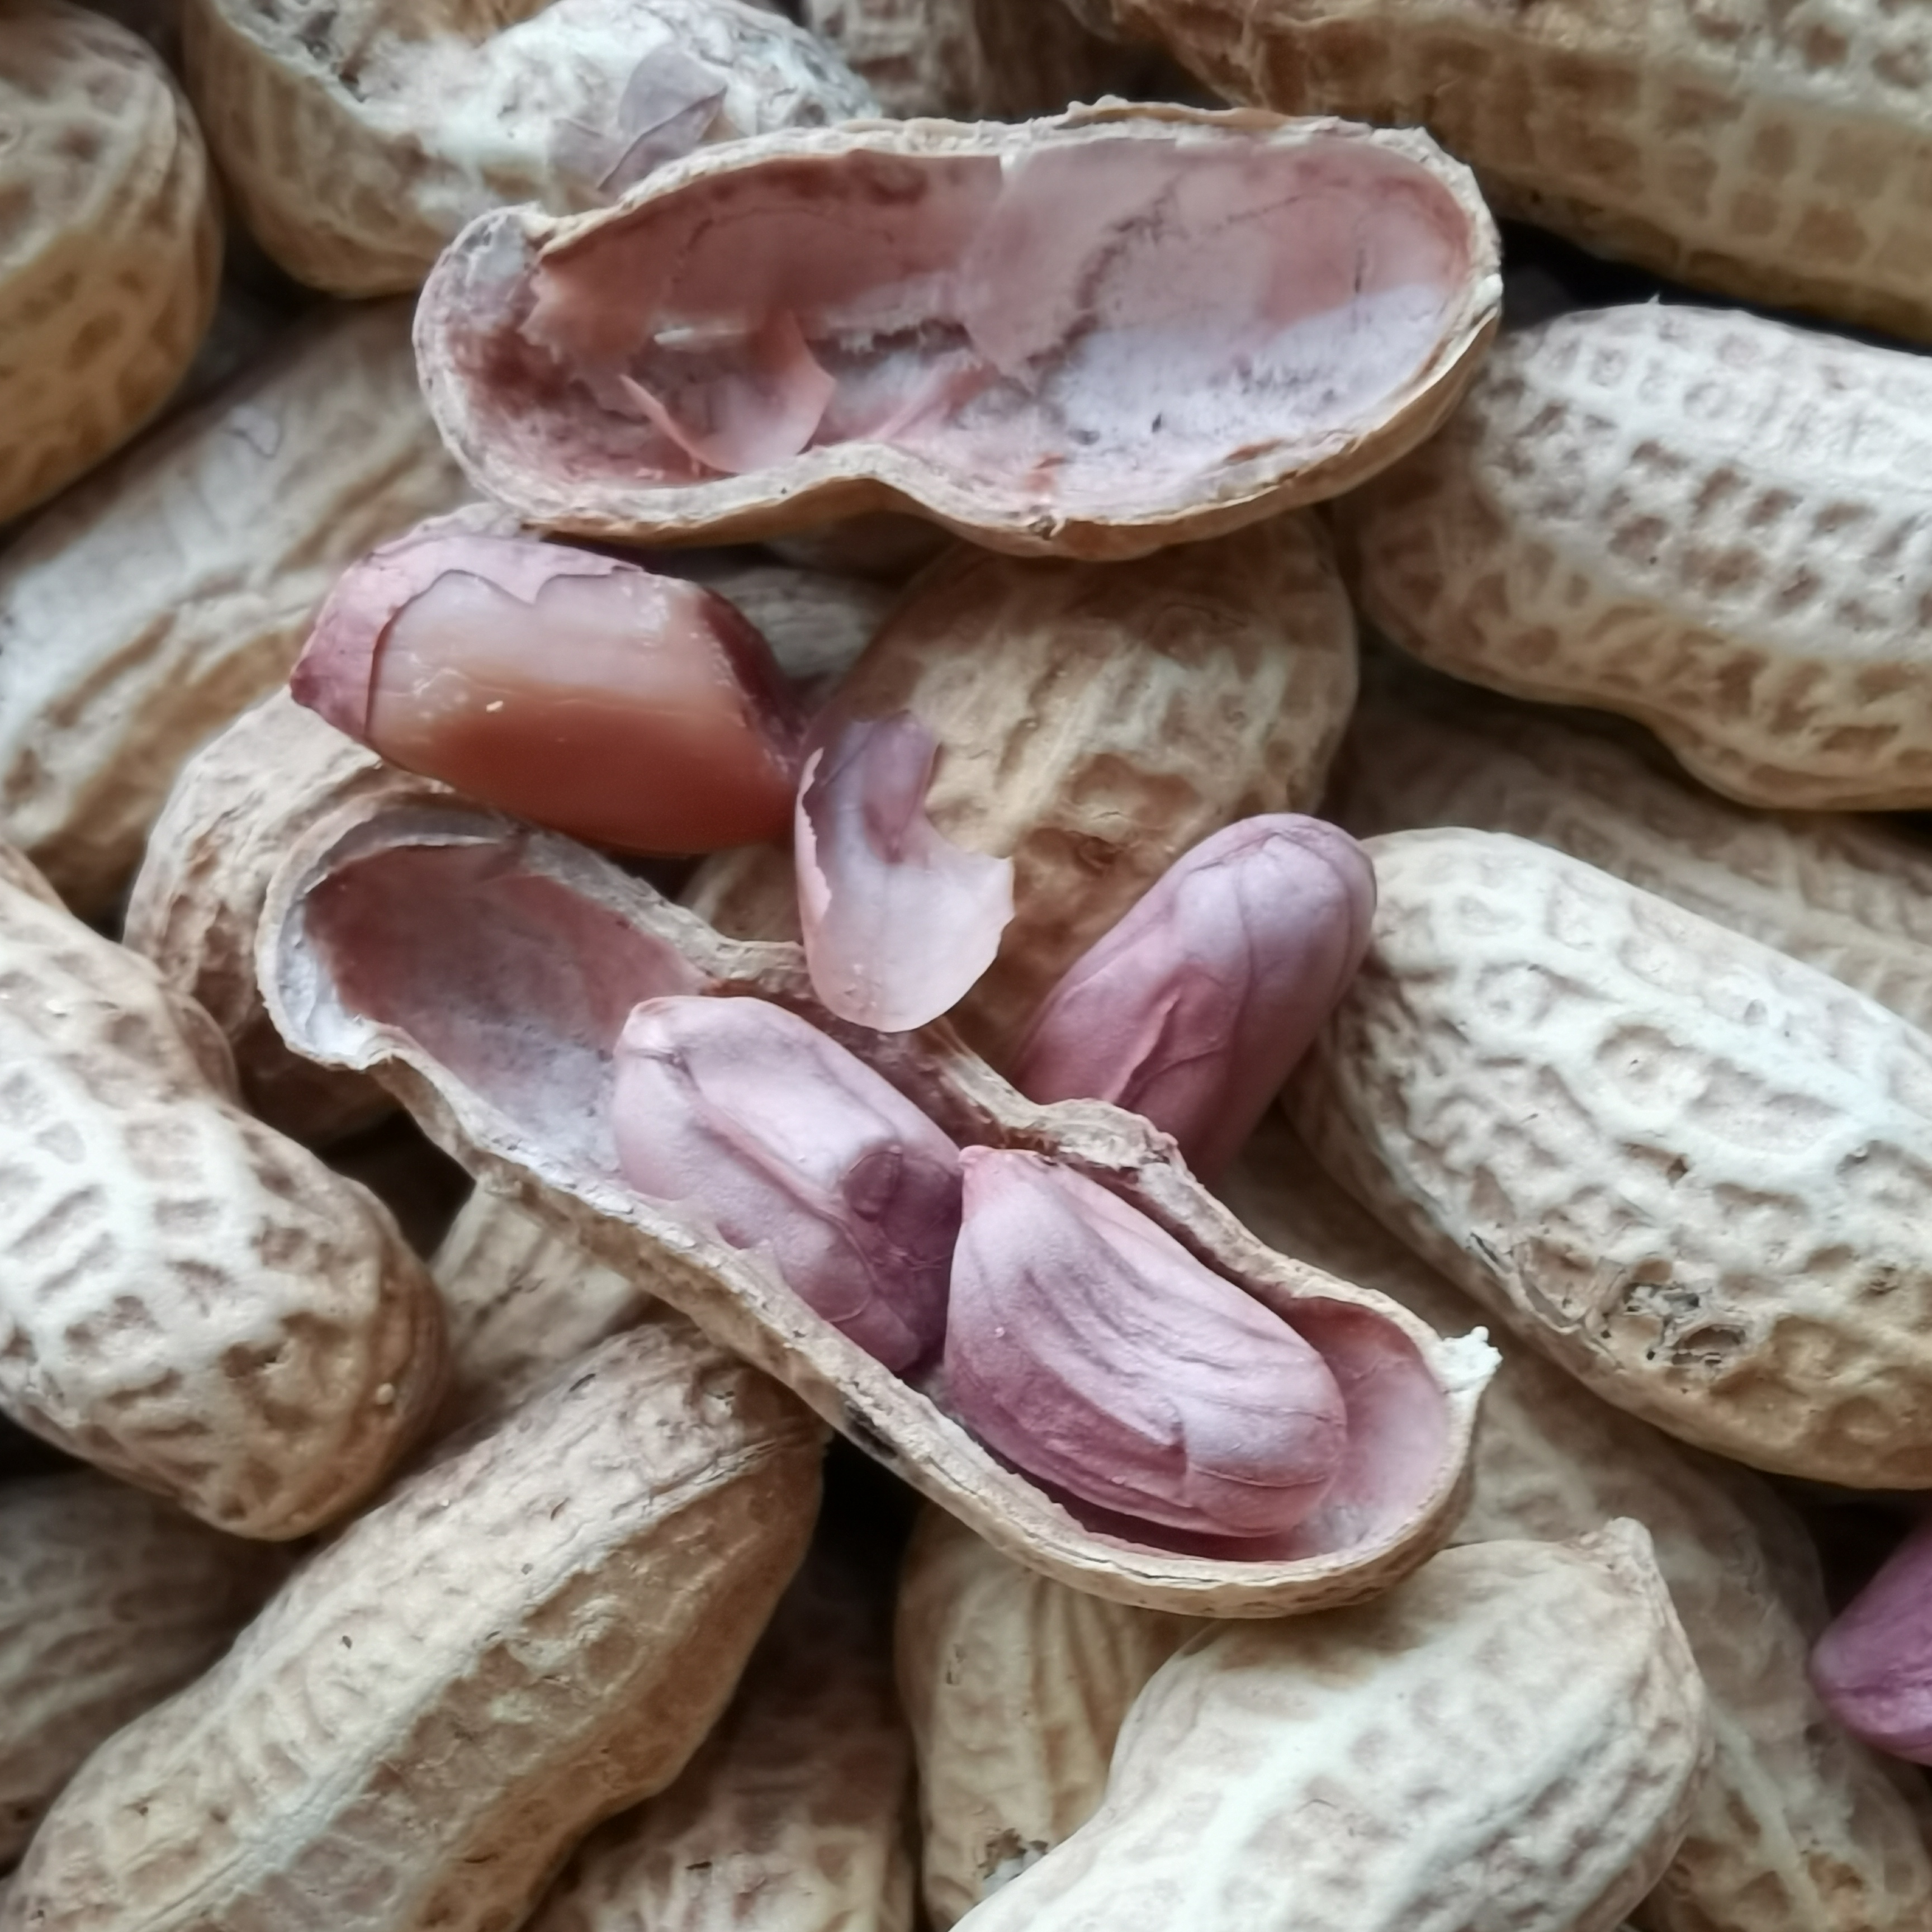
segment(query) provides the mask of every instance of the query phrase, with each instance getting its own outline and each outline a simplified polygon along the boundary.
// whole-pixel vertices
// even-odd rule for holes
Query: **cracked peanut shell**
[[[811,1533],[823,1432],[784,1392],[679,1323],[623,1336],[490,1432],[454,1443],[314,1556],[200,1682],[130,1726],[95,1754],[47,1816],[0,1915],[4,1932],[85,1925],[89,1932],[200,1932],[258,1926],[282,1932],[492,1932],[520,1923],[578,1838],[602,1819],[669,1784],[714,1723]]]
[[[1932,1248],[1921,1208],[1932,1173],[1932,1038],[1824,974],[1552,850],[1505,834],[1446,830],[1393,833],[1368,841],[1380,893],[1370,950],[1358,977],[1285,1092],[1293,1118],[1328,1172],[1426,1260],[1605,1400],[1686,1441],[1757,1467],[1855,1487],[1932,1487]]]
[[[939,1026],[889,1036],[836,1021],[816,1002],[796,946],[731,941],[580,846],[471,809],[363,804],[311,829],[275,876],[262,918],[257,966],[271,1015],[298,1052],[326,1063],[373,1070],[482,1184],[512,1196],[795,1391],[870,1454],[1015,1557],[1076,1586],[1124,1600],[1212,1616],[1274,1616],[1370,1593],[1424,1561],[1451,1514],[1475,1405],[1492,1355],[1480,1337],[1447,1340],[1352,1286],[1289,1266],[1244,1236],[1146,1123],[1097,1102],[1037,1107],[1022,1100]],[[633,1005],[647,997],[751,994],[798,1013],[874,1069],[958,1142],[1040,1150],[1118,1194],[1318,1346],[1347,1400],[1350,1448],[1323,1504],[1290,1537],[1240,1556],[1186,1554],[1124,1527],[1093,1527],[992,1456],[934,1403],[810,1310],[762,1254],[730,1248],[694,1215],[644,1199],[620,1180],[610,1122],[614,1045]]]
[[[1506,337],[1442,436],[1336,508],[1340,544],[1364,615],[1426,664],[1516,697],[1616,710],[1651,728],[1696,778],[1743,802],[1777,808],[1899,809],[1932,806],[1932,726],[1920,697],[1932,650],[1932,364],[1923,356],[1838,339],[1745,314],[1648,304],[1567,315]]]

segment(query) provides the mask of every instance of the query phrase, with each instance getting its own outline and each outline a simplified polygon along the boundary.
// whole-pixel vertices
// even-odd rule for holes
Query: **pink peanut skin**
[[[696,1204],[733,1246],[768,1249],[785,1281],[814,1310],[886,1366],[902,1375],[937,1353],[946,1325],[949,1267],[962,1209],[958,1150],[940,1129],[880,1077],[804,1020],[760,1000],[685,996],[648,1000],[632,1011],[618,1044],[613,1121],[620,1171],[629,1186],[657,1200]]]
[[[961,1420],[988,1447],[1027,1473],[1114,1514],[1210,1538],[1259,1538],[1291,1530],[1316,1508],[1340,1467],[1346,1445],[1346,1411],[1337,1385],[1319,1354],[1282,1319],[1198,1262],[1146,1217],[1100,1186],[1038,1154],[970,1147],[962,1150],[965,1213],[954,1258],[943,1372],[948,1400]]]
[[[1137,1112],[1173,1137],[1195,1172],[1211,1181],[1238,1151],[1354,977],[1368,945],[1376,898],[1372,866],[1365,851],[1340,828],[1300,814],[1270,814],[1240,820],[1187,852],[1060,980],[1036,1017],[1018,1052],[1012,1083],[1036,1101],[1096,1097]]]
[[[1826,1706],[1847,1729],[1876,1748],[1922,1764],[1932,1764],[1932,1517],[1926,1519],[1821,1636],[1813,1652],[1810,1675]]]

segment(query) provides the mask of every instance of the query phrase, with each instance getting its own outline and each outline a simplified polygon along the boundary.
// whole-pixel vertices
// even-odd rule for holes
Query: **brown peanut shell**
[[[488,1932],[519,1924],[577,1838],[601,1819],[670,1783],[714,1722],[808,1539],[817,1503],[821,1432],[785,1394],[680,1323],[623,1336],[491,1432],[452,1446],[316,1553],[206,1677],[112,1739],[68,1787],[34,1840],[0,1918],[6,1932],[70,1925],[94,1932],[204,1932],[215,1926],[318,1932]]]
[[[262,925],[258,968],[271,1015],[299,1053],[375,1072],[476,1177],[574,1236],[597,1257],[786,1384],[869,1454],[1016,1558],[1072,1585],[1122,1600],[1213,1616],[1271,1616],[1358,1598],[1415,1567],[1453,1516],[1462,1459],[1491,1352],[1478,1337],[1446,1341],[1373,1295],[1286,1263],[1246,1238],[1144,1120],[1097,1102],[1036,1108],[1008,1089],[943,1025],[890,1036],[838,1022],[816,1003],[796,947],[731,941],[581,847],[478,812],[363,803],[311,829],[272,881]],[[990,1455],[937,1406],[808,1309],[764,1256],[730,1248],[692,1215],[646,1201],[619,1181],[608,1120],[615,1038],[636,1000],[668,992],[753,995],[796,1012],[869,1064],[958,1141],[1042,1150],[1124,1196],[1234,1282],[1292,1323],[1324,1354],[1348,1402],[1351,1449],[1322,1504],[1284,1546],[1243,1558],[1185,1554],[1086,1523]]]
[[[1007,559],[958,545],[917,580],[833,695],[840,712],[866,718],[910,709],[940,746],[926,808],[939,832],[961,846],[1013,860],[1015,911],[994,962],[952,1013],[953,1024],[994,1066],[1006,1063],[1057,980],[1186,850],[1230,822],[1257,813],[1312,810],[1356,694],[1355,625],[1324,535],[1312,518],[1292,514],[1246,531],[1120,566]],[[702,866],[683,896],[714,926],[736,938],[792,938],[799,931],[793,862],[788,850],[759,846],[721,854]]]

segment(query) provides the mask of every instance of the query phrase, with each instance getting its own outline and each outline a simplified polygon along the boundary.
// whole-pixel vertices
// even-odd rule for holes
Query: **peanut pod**
[[[424,289],[416,334],[426,394],[451,448],[482,489],[533,525],[619,542],[739,540],[880,509],[910,508],[993,549],[1121,559],[1233,528],[1349,488],[1430,433],[1462,392],[1494,328],[1500,297],[1495,232],[1465,173],[1417,134],[1114,101],[1030,123],[872,122],[754,136],[671,163],[607,212],[560,221],[518,209],[480,217],[446,250]]]
[[[273,1925],[278,1932],[476,1932],[519,1924],[578,1837],[604,1816],[669,1784],[715,1721],[806,1541],[816,1504],[820,1432],[784,1392],[678,1324],[621,1336],[500,1425],[414,1474],[307,1563],[208,1675],[97,1751],[46,1819],[0,1916],[4,1932],[84,1922],[94,1932],[200,1932],[212,1926]]]
[[[1932,730],[1919,704],[1932,562],[1921,534],[1932,508],[1932,365],[1922,356],[1846,341],[1744,314],[1652,304],[1576,314],[1515,332],[1501,344],[1442,436],[1340,509],[1340,536],[1364,614],[1434,668],[1517,696],[1620,711],[1651,727],[1696,778],[1744,802],[1775,808],[1904,808],[1932,806]]]
[[[298,1052],[330,1064],[375,1070],[438,1140],[479,1178],[575,1235],[598,1258],[781,1380],[890,1468],[1019,1559],[1102,1595],[1212,1615],[1269,1615],[1355,1598],[1415,1566],[1448,1520],[1490,1352],[1479,1337],[1447,1342],[1374,1296],[1284,1263],[1245,1238],[1143,1121],[1094,1102],[1040,1108],[1022,1101],[940,1028],[887,1036],[835,1022],[813,999],[797,948],[730,941],[584,848],[465,808],[351,806],[304,836],[270,887],[257,962],[271,1015]],[[730,1246],[697,1218],[638,1196],[619,1180],[610,1118],[614,1046],[633,1006],[646,998],[704,993],[756,996],[804,1017],[880,1075],[959,1144],[1036,1149],[1111,1190],[1298,1331],[1323,1354],[1348,1406],[1348,1449],[1331,1490],[1283,1550],[1251,1561],[1184,1553],[1090,1528],[991,1456],[928,1400],[810,1311],[764,1258]]]
[[[1498,1542],[1448,1550],[1377,1601],[1312,1618],[1215,1628],[1195,1636],[1162,1666],[1138,1696],[1120,1735],[1102,1807],[1084,1827],[960,1921],[971,1932],[1067,1932],[1103,1924],[1120,1932],[1249,1924],[1382,1932],[1507,1923],[1516,1932],[1606,1932],[1654,1882],[1679,1837],[1710,1742],[1702,1688],[1640,1527],[1622,1521],[1573,1544]]]
[[[1286,1094],[1310,1148],[1336,1180],[1423,1257],[1606,1400],[1687,1441],[1760,1467],[1855,1486],[1932,1487],[1932,1262],[1919,1205],[1932,1169],[1932,1039],[1820,972],[1553,850],[1502,834],[1442,830],[1391,834],[1368,842],[1382,893],[1368,960]]]

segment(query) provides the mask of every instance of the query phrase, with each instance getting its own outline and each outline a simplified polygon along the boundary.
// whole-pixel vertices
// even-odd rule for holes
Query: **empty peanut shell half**
[[[1496,1358],[1479,1335],[1447,1342],[1384,1298],[1285,1260],[1256,1244],[1185,1172],[1166,1139],[1136,1117],[1090,1101],[1040,1108],[1018,1097],[941,1027],[888,1036],[836,1022],[814,1002],[797,947],[730,940],[579,845],[468,808],[368,801],[312,827],[270,884],[257,962],[271,1016],[298,1052],[328,1064],[374,1070],[485,1185],[513,1195],[797,1394],[868,1452],[1012,1556],[1072,1586],[1132,1604],[1222,1616],[1280,1615],[1364,1597],[1416,1566],[1440,1541],[1454,1509],[1478,1398]],[[1318,1349],[1346,1398],[1349,1446],[1330,1490],[1297,1530],[1240,1555],[1190,1553],[1142,1539],[1160,1534],[1081,1519],[996,1460],[930,1400],[812,1312],[761,1255],[731,1248],[688,1213],[647,1201],[621,1182],[610,1118],[614,1043],[634,1003],[676,994],[754,995],[800,1014],[870,1065],[959,1143],[1041,1151],[1118,1194],[1281,1317]]]
[[[1495,325],[1501,296],[1496,232],[1468,174],[1420,134],[1116,101],[1027,124],[870,123],[737,142],[669,165],[610,209],[562,222],[514,209],[474,221],[444,254],[424,290],[416,340],[428,396],[451,448],[481,487],[536,525],[620,542],[752,538],[876,509],[913,508],[994,549],[1120,559],[1228,529],[1352,487],[1429,434],[1466,386]]]

